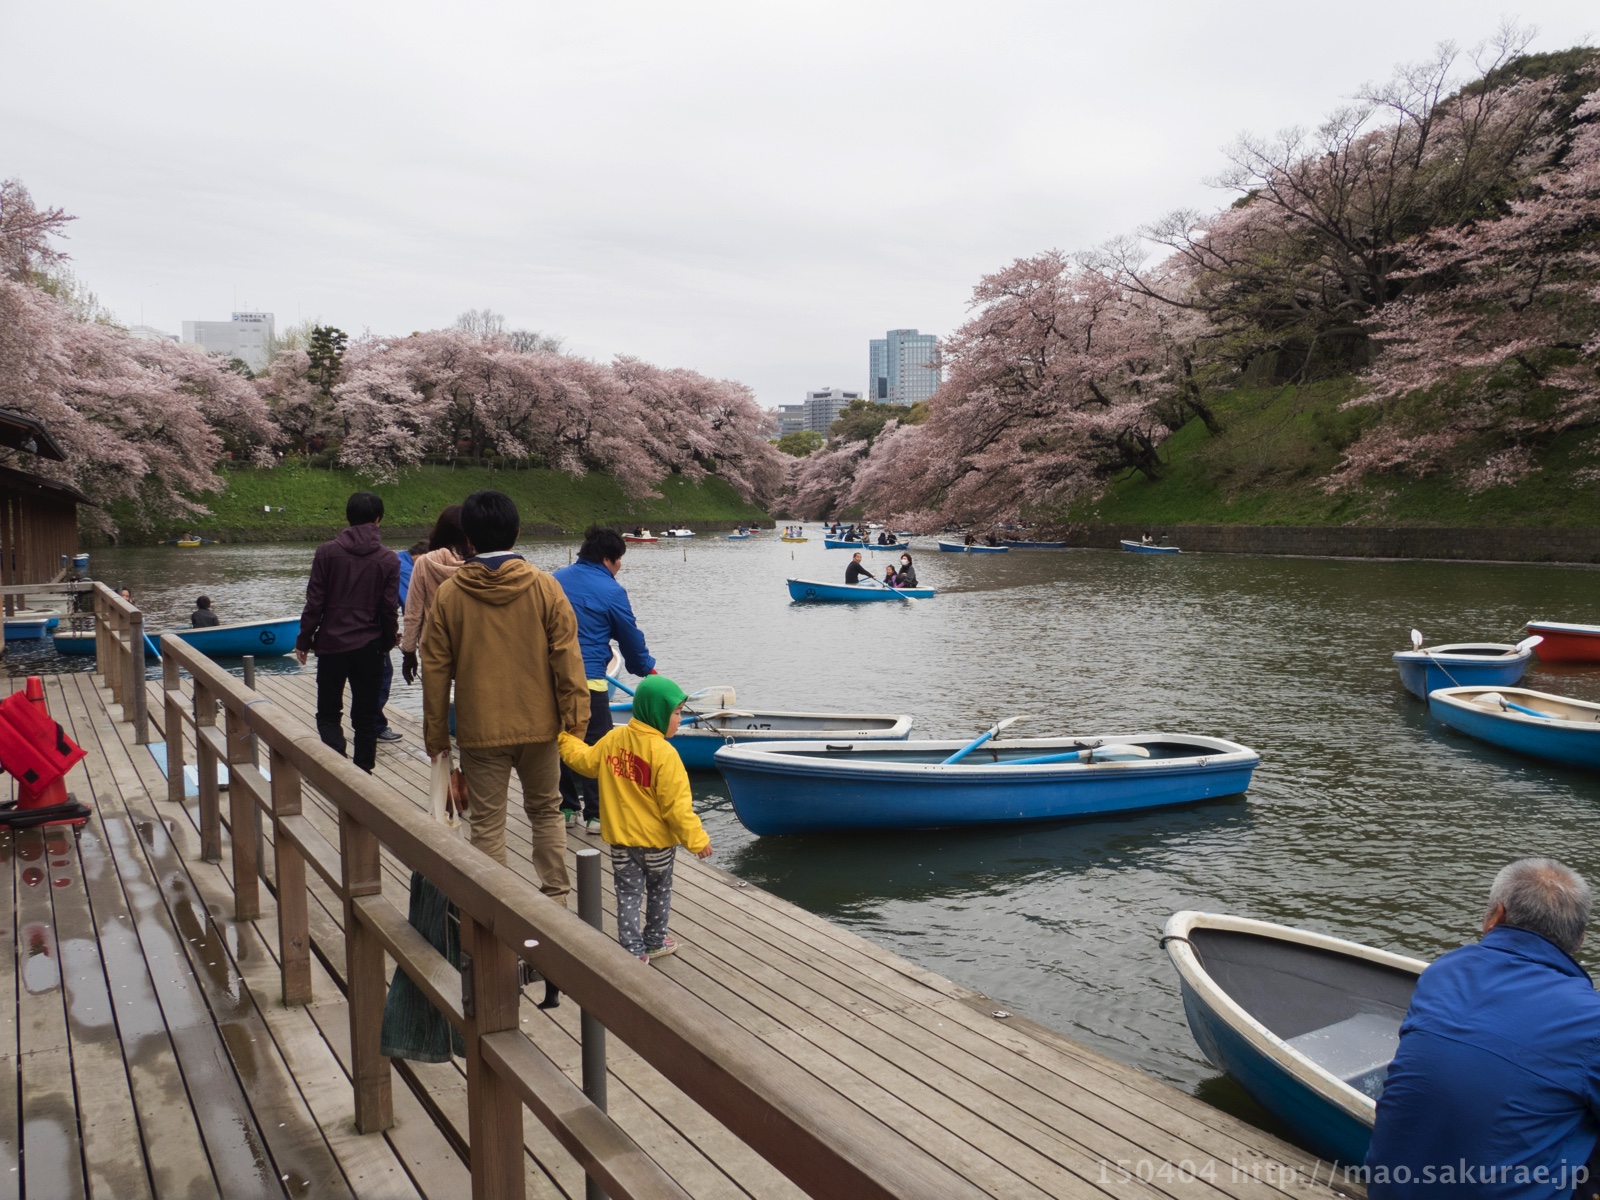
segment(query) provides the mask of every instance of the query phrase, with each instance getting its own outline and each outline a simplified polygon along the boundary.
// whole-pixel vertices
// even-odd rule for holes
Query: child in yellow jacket
[[[711,840],[693,810],[688,775],[675,748],[668,741],[678,730],[686,694],[675,682],[653,674],[642,680],[634,697],[632,721],[613,729],[592,746],[563,730],[558,743],[563,762],[580,775],[598,778],[601,836],[610,845],[617,902],[618,940],[627,951],[646,961],[676,952],[678,944],[668,931],[676,847],[681,844],[702,859],[712,856]],[[644,925],[640,927],[641,903],[645,910]]]

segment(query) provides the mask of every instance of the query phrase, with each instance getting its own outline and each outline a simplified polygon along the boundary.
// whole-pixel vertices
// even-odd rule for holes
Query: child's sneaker
[[[586,822],[586,831],[590,834],[599,834],[601,831],[601,822],[597,819],[591,819]]]
[[[562,807],[561,812],[564,822],[567,827],[572,827],[577,823],[578,815],[575,810]]]
[[[679,945],[676,939],[668,934],[660,946],[648,949],[646,957],[651,960],[677,953]]]
[[[638,955],[640,961],[647,965],[651,962],[651,957],[649,953]]]

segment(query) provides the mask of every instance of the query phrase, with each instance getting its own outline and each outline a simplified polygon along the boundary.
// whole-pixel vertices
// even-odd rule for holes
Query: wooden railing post
[[[353,901],[360,896],[381,894],[380,844],[376,835],[359,824],[349,813],[341,810],[340,820],[343,881],[347,992],[351,1032],[351,1073],[354,1090],[356,1126],[361,1133],[375,1133],[387,1128],[393,1123],[391,1072],[388,1059],[381,1054],[381,1029],[386,997],[383,944],[358,916]],[[517,1105],[519,1153],[521,1141],[521,1113]]]
[[[110,682],[113,702],[124,705],[126,664],[123,644],[124,616],[119,606],[112,606],[110,614],[111,619],[110,652],[107,674]]]
[[[601,1112],[607,1109],[606,1031],[603,1024],[585,1008],[580,1015],[580,1029],[583,1091]],[[595,929],[601,929],[603,917],[600,854],[598,850],[587,848],[576,853],[578,910],[580,917]],[[585,1200],[606,1200],[606,1196],[599,1183],[592,1175],[585,1175]]]
[[[275,871],[283,1003],[287,1005],[308,1004],[312,999],[312,985],[305,859],[280,823],[285,818],[300,815],[302,810],[301,777],[298,768],[280,751],[274,748],[270,751],[271,793],[273,806]]]
[[[128,682],[131,693],[131,708],[124,700],[124,718],[134,725],[135,744],[144,745],[148,743],[148,696],[145,674],[146,653],[144,643],[143,613],[136,610],[129,619],[129,637]]]
[[[93,610],[95,637],[96,671],[100,674],[103,684],[109,686],[113,667],[108,631],[109,611],[109,604],[104,594],[98,588],[94,594],[94,606]]]
[[[170,655],[163,655],[163,685],[165,720],[165,744],[168,796],[169,801],[180,806],[186,802],[184,737],[185,733],[180,668],[176,659]]]
[[[473,1200],[524,1200],[525,1184],[522,1102],[514,1089],[483,1061],[480,1036],[519,1028],[519,998],[517,958],[514,952],[464,911],[460,914],[466,1049],[469,1147]]]
[[[216,701],[207,687],[196,676],[193,686],[194,718],[196,729],[196,756],[200,817],[201,850],[203,861],[218,862],[221,856],[220,800],[218,782],[218,757],[215,749],[204,735],[204,730],[216,725]]]
[[[241,784],[232,774],[233,764],[249,764],[251,760],[249,730],[242,714],[231,705],[226,705],[224,714],[230,775],[229,802],[236,920],[254,920],[260,916],[259,880],[259,809],[251,789]]]

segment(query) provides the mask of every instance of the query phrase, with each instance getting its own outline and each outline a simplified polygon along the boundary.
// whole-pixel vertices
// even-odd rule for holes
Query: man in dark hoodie
[[[347,749],[341,720],[345,682],[350,683],[355,765],[369,772],[374,769],[380,718],[380,688],[383,662],[397,642],[399,561],[395,553],[383,545],[378,527],[385,509],[381,498],[370,492],[355,492],[346,503],[348,528],[315,551],[295,653],[301,665],[313,651],[317,657],[317,728],[323,742],[343,755]]]

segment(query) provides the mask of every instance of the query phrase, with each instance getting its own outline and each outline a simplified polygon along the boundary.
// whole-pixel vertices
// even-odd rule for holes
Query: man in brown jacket
[[[448,711],[452,680],[455,686],[456,738],[469,792],[471,843],[504,864],[509,776],[514,769],[522,782],[524,803],[532,828],[532,857],[545,894],[563,902],[571,887],[564,857],[566,832],[560,812],[558,734],[562,729],[581,737],[589,716],[589,700],[574,611],[558,583],[511,551],[521,528],[515,503],[502,492],[484,489],[466,498],[461,521],[474,554],[436,592],[420,647],[426,749],[433,759],[449,751]]]

